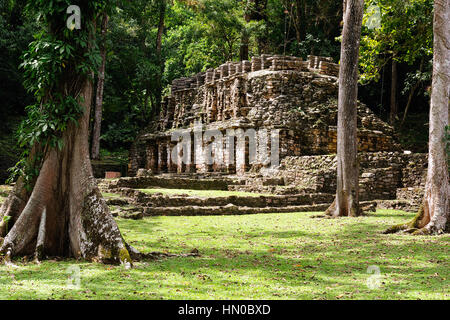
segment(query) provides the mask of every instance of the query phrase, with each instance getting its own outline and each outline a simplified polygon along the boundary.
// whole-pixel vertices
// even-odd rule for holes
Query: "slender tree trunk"
[[[161,106],[162,92],[162,77],[164,70],[164,61],[162,58],[162,39],[165,26],[165,17],[166,9],[167,3],[166,5],[166,0],[160,0],[160,11],[157,36],[156,43],[156,48],[157,62],[159,66],[159,71],[157,75],[156,81],[156,85],[155,96],[156,103],[153,107],[151,112],[152,116],[151,118],[154,119],[159,116]]]
[[[389,121],[392,126],[395,124],[397,118],[398,110],[397,96],[398,78],[398,67],[397,69],[398,64],[396,60],[395,59],[396,54],[393,54],[392,61],[392,72],[391,77],[392,75],[391,87],[390,108],[390,116]]]
[[[264,21],[267,26],[268,20],[268,16],[266,11],[267,9],[268,0],[256,0],[256,4],[258,12],[257,13],[257,20],[260,21]],[[264,31],[263,35],[259,36],[258,39],[258,46],[259,54],[269,53],[268,52],[269,48],[268,43],[268,37],[267,28],[265,28],[266,31]]]
[[[145,85],[146,90],[145,97],[144,95],[142,110],[141,110],[143,122],[142,126],[146,124],[149,119],[148,118],[152,119],[153,118],[155,114],[155,110],[153,108],[154,104],[150,102],[151,98],[151,86],[149,81],[148,81],[146,87]],[[148,112],[148,111],[150,105],[150,112]]]
[[[297,14],[296,23],[296,34],[297,40],[299,43],[305,40],[306,38],[307,27],[306,15],[305,10],[306,12],[306,4],[305,0],[297,0],[296,3],[296,16]]]
[[[450,194],[448,161],[446,151],[445,128],[449,123],[450,74],[450,28],[447,27],[450,20],[450,0],[435,0],[434,5],[434,51],[432,88],[430,112],[430,119],[428,168],[424,199],[418,214],[411,222],[401,225],[395,226],[387,230],[386,234],[403,230],[417,234],[437,234],[450,231]]]
[[[401,129],[406,121],[406,120],[409,109],[412,103],[412,100],[416,91],[419,86],[420,82],[417,82],[411,89],[411,90],[408,96],[408,99],[404,112],[400,126]]]
[[[358,70],[359,50],[364,4],[364,0],[346,0],[347,5],[344,10],[344,21],[343,36],[341,48],[341,59],[339,81],[338,114],[337,169],[337,189],[336,198],[334,202],[326,212],[325,214],[333,217],[346,216],[357,216],[360,214],[359,201],[359,166],[357,156],[357,107],[358,85]]]
[[[105,79],[106,57],[106,36],[109,17],[104,13],[102,24],[102,42],[100,52],[102,60],[101,64],[99,68],[98,77],[96,96],[95,112],[94,119],[94,125],[92,135],[92,142],[91,155],[92,159],[100,159],[100,145],[101,125],[102,119],[103,97]]]
[[[241,37],[240,56],[240,61],[250,60],[249,59],[249,38],[247,34],[243,34]],[[245,30],[244,32],[246,32]]]
[[[265,21],[267,24],[267,14],[266,12],[268,0],[248,0],[246,9],[247,13],[245,18],[247,22],[252,21]],[[266,53],[268,45],[267,40],[268,42],[268,36],[266,31],[264,34],[258,36],[257,39],[259,55],[260,54]],[[245,51],[247,51],[247,61],[248,57],[248,45],[249,39],[243,38],[242,40],[242,44],[244,48],[241,47],[241,57],[245,57]]]
[[[92,81],[87,79],[82,87],[80,103],[84,108],[84,114],[79,121],[78,125],[70,124],[62,137],[64,144],[63,149],[47,148],[44,153],[43,163],[38,177],[30,195],[25,189],[21,178],[1,209],[0,217],[11,217],[8,227],[0,226],[1,237],[6,236],[1,242],[0,251],[8,261],[12,256],[30,255],[35,254],[38,259],[47,256],[58,256],[80,258],[108,263],[132,262],[125,242],[98,188],[93,174],[89,156],[88,132],[90,109],[93,91]]]
[[[404,112],[400,126],[400,128],[403,127],[403,126],[406,121],[407,116],[410,106],[411,106],[414,95],[419,86],[421,82],[422,81],[418,80],[411,89],[410,93],[409,94],[408,99]],[[424,59],[422,58],[419,69],[419,72],[422,72],[423,69]]]
[[[249,60],[249,44],[250,38],[247,32],[247,30],[244,30],[241,37],[240,56],[240,61]],[[248,24],[251,20],[251,16],[250,12],[251,0],[247,0],[247,4],[246,5],[244,19]]]

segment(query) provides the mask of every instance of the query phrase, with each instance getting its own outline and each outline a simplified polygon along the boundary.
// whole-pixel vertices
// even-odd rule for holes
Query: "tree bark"
[[[392,76],[391,86],[390,107],[390,113],[389,122],[393,127],[395,123],[397,118],[398,110],[397,96],[398,78],[398,64],[396,60],[395,59],[396,54],[393,54],[392,61],[392,72],[391,76]]]
[[[435,0],[434,5],[434,48],[433,71],[432,89],[430,111],[430,118],[428,168],[424,199],[418,214],[411,222],[390,228],[384,232],[389,233],[400,231],[407,231],[416,234],[438,234],[450,231],[450,194],[448,161],[446,151],[446,142],[444,138],[445,128],[449,123],[450,74],[450,28],[448,28],[448,21],[450,21],[450,0]]]
[[[297,14],[296,23],[296,36],[297,40],[299,43],[305,40],[306,38],[307,27],[306,14],[306,1],[304,0],[296,0],[296,16]]]
[[[240,56],[240,61],[250,60],[249,59],[249,44],[250,38],[247,32],[247,30],[244,30],[241,37]],[[248,24],[251,20],[251,14],[250,12],[251,0],[247,0],[244,17],[245,20]]]
[[[131,263],[131,258],[117,225],[112,216],[97,186],[96,181],[93,176],[89,155],[88,133],[90,109],[93,91],[93,86],[91,80],[87,79],[83,85],[79,100],[84,109],[84,113],[77,125],[70,124],[62,137],[64,144],[63,149],[47,148],[39,175],[30,194],[25,189],[21,178],[15,188],[3,206],[0,213],[1,217],[12,217],[7,228],[1,227],[1,236],[5,236],[0,246],[0,251],[8,261],[13,256],[33,255],[37,257],[54,256],[71,257],[108,263]]]
[[[100,159],[100,144],[101,126],[102,118],[103,96],[105,79],[106,57],[106,36],[108,24],[109,17],[104,13],[102,24],[102,44],[100,50],[102,61],[99,70],[98,75],[98,79],[96,95],[95,113],[94,120],[94,125],[92,135],[92,140],[91,155],[92,159]]]
[[[247,0],[245,20],[248,22],[252,21],[265,21],[267,24],[267,14],[266,12],[268,0]],[[243,34],[241,40],[241,45],[240,54],[241,60],[248,60],[248,56],[249,48],[248,49],[249,41],[249,35]],[[266,53],[267,49],[267,32],[263,32],[265,33],[257,37],[258,48],[259,54]],[[241,59],[245,57],[247,59]]]
[[[247,34],[243,34],[241,37],[240,56],[240,61],[250,60],[249,59],[249,38]]]
[[[357,107],[358,85],[358,70],[359,50],[364,4],[364,0],[344,0],[345,9],[343,35],[341,49],[341,59],[339,81],[338,114],[337,161],[337,189],[335,201],[325,213],[326,215],[334,217],[347,216],[357,216],[360,214],[359,201],[359,166],[357,156]]]
[[[406,121],[406,120],[410,106],[411,106],[414,95],[419,86],[421,82],[422,81],[418,80],[411,89],[410,93],[409,94],[408,99],[404,112],[400,126],[400,128],[402,128]],[[419,69],[419,72],[422,72],[423,69],[424,59],[422,58]]]
[[[268,16],[266,11],[267,9],[268,0],[256,0],[255,3],[256,3],[257,11],[256,15],[257,17],[256,21],[264,21],[267,26],[268,18]],[[258,50],[260,55],[266,53],[268,53],[269,48],[268,43],[268,35],[267,31],[265,31],[264,31],[263,35],[259,36],[258,39]],[[263,29],[267,30],[267,28]]]

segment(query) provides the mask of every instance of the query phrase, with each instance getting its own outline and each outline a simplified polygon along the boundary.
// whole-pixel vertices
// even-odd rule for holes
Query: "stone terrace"
[[[270,145],[269,138],[274,130],[279,130],[280,157],[328,154],[336,153],[337,124],[338,65],[332,63],[330,58],[310,56],[308,61],[293,57],[262,55],[251,60],[235,63],[231,62],[189,78],[178,79],[173,82],[171,95],[165,98],[160,116],[160,120],[152,125],[153,129],[143,133],[136,142],[131,151],[129,174],[134,176],[140,168],[150,169],[154,173],[191,173],[220,172],[243,175],[254,167],[259,168],[267,165],[257,159],[251,163],[248,158],[248,143],[237,143],[234,149],[214,150],[215,154],[222,151],[225,161],[222,165],[210,166],[206,165],[199,156],[198,150],[192,150],[190,155],[192,160],[196,159],[196,165],[184,165],[181,161],[181,153],[178,161],[172,161],[170,155],[177,142],[171,142],[171,136],[174,130],[183,130],[194,137],[193,130],[195,121],[200,121],[203,125],[202,130],[217,129],[225,135],[227,129],[244,130],[251,128],[257,131],[256,138],[258,145]],[[360,151],[376,152],[381,151],[395,151],[400,149],[392,136],[392,128],[378,118],[365,105],[359,104],[359,115],[358,122]],[[264,152],[271,153],[270,147]]]
[[[338,81],[339,66],[326,57],[309,56],[307,61],[294,57],[262,55],[249,61],[227,63],[189,78],[178,79],[173,82],[171,95],[165,97],[159,120],[144,130],[134,144],[130,153],[129,177],[107,183],[103,189],[126,197],[128,205],[139,211],[138,216],[149,215],[175,215],[234,214],[317,211],[325,210],[333,200],[336,187],[336,137]],[[380,119],[367,107],[358,102],[358,131],[360,166],[360,194],[364,209],[393,208],[413,211],[417,209],[423,188],[427,160],[426,155],[404,153],[395,138],[391,127]],[[172,160],[171,154],[177,143],[170,141],[174,130],[181,130],[194,138],[194,124],[202,122],[201,130],[218,129],[224,134],[230,129],[237,130],[256,129],[257,154],[253,162],[249,158],[249,142],[236,141],[233,149],[224,141],[225,148],[216,149],[215,144],[211,144],[214,156],[219,155],[226,160],[222,164],[208,165],[203,161],[201,150],[211,143],[203,140],[198,151],[192,148],[189,156],[194,164],[186,165],[181,161],[183,154],[179,151],[176,161]],[[176,195],[148,194],[137,189],[158,188],[204,190],[226,190],[259,193],[256,197],[240,196],[205,198],[183,194]],[[279,130],[280,166],[273,167],[262,159],[264,155],[270,155],[272,141],[269,137],[275,130]]]

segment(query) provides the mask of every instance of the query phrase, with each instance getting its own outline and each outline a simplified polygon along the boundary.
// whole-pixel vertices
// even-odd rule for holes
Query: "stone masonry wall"
[[[360,168],[360,200],[365,201],[379,199],[403,199],[407,200],[414,199],[420,201],[423,194],[423,188],[425,184],[427,160],[427,154],[405,154],[398,152],[385,152],[369,153],[365,152],[359,154]],[[312,192],[327,193],[334,193],[336,189],[337,160],[335,155],[288,157],[282,160],[279,170],[273,171],[260,171],[265,176],[283,178],[285,186],[295,187],[300,192],[303,188]]]
[[[181,159],[187,150],[180,151],[176,162],[169,157],[176,143],[170,141],[172,132],[181,129],[188,131],[194,140],[193,128],[196,121],[201,121],[205,130],[213,128],[220,130],[224,134],[230,129],[238,130],[255,129],[257,133],[255,143],[261,146],[274,131],[279,130],[280,159],[292,156],[319,155],[332,154],[336,152],[336,138],[338,79],[339,66],[326,57],[309,56],[307,62],[295,57],[262,55],[249,61],[230,62],[188,78],[177,79],[172,83],[172,94],[164,99],[159,121],[154,126],[155,130],[141,134],[130,152],[129,174],[134,175],[139,168],[150,169],[155,172],[191,173],[212,171],[243,174],[249,170],[261,168],[269,164],[250,160],[248,153],[249,143],[237,141],[235,149],[218,149],[208,141],[203,141],[203,148],[211,147],[215,156],[225,159],[222,165],[205,164],[198,150],[188,150],[190,159],[202,160],[195,165],[182,163]],[[358,104],[358,134],[360,151],[374,152],[400,150],[394,139],[392,128],[375,116],[366,106]],[[262,160],[264,152],[270,154],[270,150],[258,149],[263,153],[256,155],[257,160]],[[225,146],[231,145],[225,141]]]

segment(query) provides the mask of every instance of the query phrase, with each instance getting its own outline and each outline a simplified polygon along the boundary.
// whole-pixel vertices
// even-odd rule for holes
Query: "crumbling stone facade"
[[[159,215],[212,215],[325,211],[335,198],[336,185],[337,107],[339,66],[329,58],[309,56],[307,61],[294,57],[262,55],[249,61],[227,63],[189,78],[178,79],[173,82],[171,94],[164,99],[159,119],[151,124],[137,139],[130,152],[129,177],[107,182],[104,187],[108,192],[118,193],[125,197],[132,217]],[[396,142],[393,129],[362,104],[358,103],[358,129],[361,208],[365,211],[380,208],[417,211],[423,195],[428,155],[404,152]],[[163,193],[149,194],[140,189],[149,188],[240,191],[253,193],[218,197],[204,197],[185,194],[168,195]],[[179,141],[187,137],[190,142],[180,147]],[[111,206],[118,199],[109,199]]]
[[[194,173],[217,172],[242,175],[269,166],[263,155],[271,155],[274,144],[279,135],[279,155],[280,161],[289,157],[336,154],[337,132],[337,103],[339,66],[333,63],[331,58],[309,56],[307,62],[296,57],[263,55],[250,61],[230,62],[191,77],[173,80],[171,94],[164,98],[159,121],[151,126],[152,130],[141,135],[132,148],[130,158],[129,173],[132,177],[141,167],[156,173]],[[358,104],[358,128],[359,150],[367,152],[398,151],[399,147],[394,140],[392,128],[375,116],[366,106]],[[170,141],[174,130],[181,130],[195,140],[194,127],[197,120],[202,123],[201,131],[216,129],[224,134],[223,148],[216,149],[216,144],[202,139],[200,146],[204,148],[211,147],[215,156],[225,160],[220,164],[207,163],[199,150],[195,150],[193,142],[186,155],[185,149],[175,161],[171,154],[177,142]],[[254,128],[257,153],[254,159],[249,159],[249,139],[235,142],[233,148],[226,134],[228,130],[246,130]],[[181,161],[183,155],[191,160],[187,164]]]
[[[402,152],[362,152],[358,155],[360,166],[360,201],[381,200],[413,200],[415,205],[419,205],[423,197],[423,190],[426,180],[427,154],[406,154]],[[275,171],[263,170],[259,171],[259,179],[263,180],[269,178],[273,181],[276,177],[284,182],[277,188],[265,191],[275,193],[282,193],[287,188],[286,193],[296,194],[301,193],[325,193],[334,194],[337,187],[337,159],[335,155],[322,155],[318,156],[288,157],[282,160],[280,169]],[[254,181],[250,185],[256,191],[261,184]],[[252,191],[243,186],[233,188],[237,190]]]

